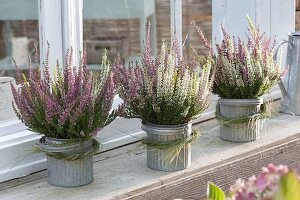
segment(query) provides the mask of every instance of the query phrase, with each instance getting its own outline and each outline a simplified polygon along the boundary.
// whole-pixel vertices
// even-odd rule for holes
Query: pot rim
[[[93,144],[93,142],[92,138],[88,140],[82,141],[72,142],[68,144],[60,146],[61,142],[58,141],[66,141],[70,139],[46,138],[48,137],[45,137],[44,143],[41,138],[38,144],[42,149],[48,152],[66,152],[64,153],[70,152],[74,152],[80,151],[91,148]],[[56,140],[58,142],[49,143],[49,139],[51,140],[52,139]],[[48,141],[46,140],[48,139]]]
[[[142,121],[142,125],[149,126],[157,128],[181,128],[186,126],[192,123],[191,122],[190,120],[188,123],[187,123],[172,125],[164,125],[151,123],[146,121]]]
[[[48,140],[49,141],[58,142],[73,141],[74,141],[74,143],[82,141],[89,141],[87,140],[82,140],[78,138],[70,139],[64,139],[51,137],[45,136],[46,142]]]
[[[192,128],[192,124],[190,122],[185,124],[175,125],[158,125],[150,123],[145,124],[143,121],[142,124],[141,129],[147,133],[147,134],[158,135],[170,135],[185,134],[191,132]]]
[[[220,98],[218,101],[221,106],[221,104],[224,105],[238,105],[236,106],[241,105],[256,105],[263,104],[263,99],[261,96],[260,98],[252,99],[234,99]]]

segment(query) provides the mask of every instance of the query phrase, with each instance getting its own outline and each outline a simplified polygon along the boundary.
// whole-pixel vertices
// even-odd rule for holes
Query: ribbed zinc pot
[[[221,117],[228,119],[235,119],[250,116],[261,113],[261,106],[263,102],[263,98],[255,99],[230,99],[221,98],[219,101],[219,110]],[[227,141],[236,142],[250,142],[259,139],[261,122],[259,118],[252,123],[247,122],[241,123],[237,123],[226,125],[221,124],[220,131],[220,138]]]
[[[159,149],[156,147],[151,145],[147,145],[147,166],[152,169],[156,170],[169,172],[174,171],[182,170],[188,168],[191,164],[191,145],[189,142],[188,144],[184,144],[183,148],[179,149],[178,154],[174,155],[174,147],[166,149]],[[192,131],[191,127],[191,123],[184,124],[178,125],[158,125],[146,122],[144,122],[141,127],[147,134],[147,139],[152,140],[156,142],[165,143],[173,141],[179,139],[186,138],[190,136]]]
[[[47,164],[48,178],[48,182],[52,185],[63,187],[74,187],[86,185],[93,181],[93,158],[91,154],[81,159],[73,160],[59,159],[53,156],[47,156]],[[93,147],[93,141],[89,140],[84,142],[76,142],[65,139],[59,139],[46,137],[45,142],[46,145],[42,145],[44,150],[52,153],[59,153],[62,157],[72,155],[74,155],[85,152],[89,150]]]

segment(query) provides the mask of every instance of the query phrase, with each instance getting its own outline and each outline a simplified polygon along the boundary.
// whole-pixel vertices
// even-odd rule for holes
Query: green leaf
[[[213,184],[214,183],[209,182],[208,185],[208,199],[211,200],[225,200],[225,194],[222,190],[222,189]]]
[[[299,200],[300,198],[300,182],[299,180],[293,172],[290,172],[280,178],[279,187],[278,191],[276,192],[274,200]]]

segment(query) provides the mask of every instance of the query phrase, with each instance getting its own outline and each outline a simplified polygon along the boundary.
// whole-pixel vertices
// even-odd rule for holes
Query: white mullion
[[[171,0],[170,2],[171,26],[171,31],[174,32],[175,30],[179,45],[179,49],[182,57],[183,50],[182,49],[182,0]]]
[[[53,73],[57,60],[61,65],[63,62],[63,54],[62,44],[63,42],[62,31],[61,0],[39,0],[39,32],[40,54],[40,59],[41,65],[44,61],[46,56],[47,44],[48,41],[50,45],[50,54],[49,59],[50,73]]]
[[[40,58],[42,63],[44,61],[46,56],[47,42],[48,41],[50,45],[50,51],[49,62],[50,72],[53,73],[57,60],[63,67],[64,56],[68,48],[73,48],[73,64],[77,64],[79,59],[78,53],[82,50],[83,42],[83,31],[82,16],[83,0],[39,0],[39,21],[40,43]]]
[[[73,51],[73,55],[72,55],[74,63],[75,64],[77,64],[79,60],[79,51],[82,51],[83,43],[83,25],[82,21],[83,1],[81,0],[62,0],[62,12],[61,10],[62,18],[62,29],[63,35],[62,33],[63,41],[62,46],[63,52],[65,52],[70,48],[72,47]]]

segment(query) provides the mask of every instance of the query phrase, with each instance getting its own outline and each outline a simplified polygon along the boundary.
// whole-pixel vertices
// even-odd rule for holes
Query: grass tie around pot
[[[149,139],[147,138],[143,139],[142,143],[150,146],[161,150],[165,150],[169,148],[181,146],[183,146],[190,143],[192,144],[198,141],[198,140],[201,135],[200,131],[199,130],[197,131],[193,131],[191,135],[189,137],[176,139],[171,141],[163,142],[158,141]]]
[[[230,125],[237,124],[249,123],[250,126],[252,123],[256,123],[256,121],[265,119],[270,117],[276,112],[274,108],[273,110],[272,102],[270,101],[266,101],[268,102],[264,102],[261,106],[260,113],[255,114],[251,115],[243,116],[235,118],[229,118],[223,117],[220,113],[220,107],[219,102],[217,105],[215,114],[217,119],[221,125],[229,127]]]
[[[182,160],[181,156],[180,158],[180,153],[183,148],[188,144],[192,144],[196,142],[197,142],[201,135],[200,131],[199,130],[191,132],[191,135],[185,138],[181,138],[170,141],[164,142],[162,142],[150,139],[147,138],[143,139],[142,143],[145,144],[150,147],[153,148],[153,151],[157,151],[158,153],[161,149],[162,150],[166,152],[166,154],[162,159],[166,161],[166,163],[170,163],[173,162],[174,159],[178,160],[178,159]]]
[[[92,156],[102,148],[102,146],[96,139],[92,139],[92,148],[89,149],[85,151],[79,153],[69,154],[66,152],[58,152],[56,151],[62,147],[64,147],[68,146],[69,142],[67,143],[62,144],[58,145],[53,145],[51,144],[52,147],[54,147],[53,151],[49,151],[47,148],[49,145],[49,143],[46,143],[45,136],[40,139],[39,143],[36,144],[34,148],[34,152],[37,153],[44,153],[48,156],[54,157],[57,159],[65,160],[70,161],[79,160],[89,156]]]

